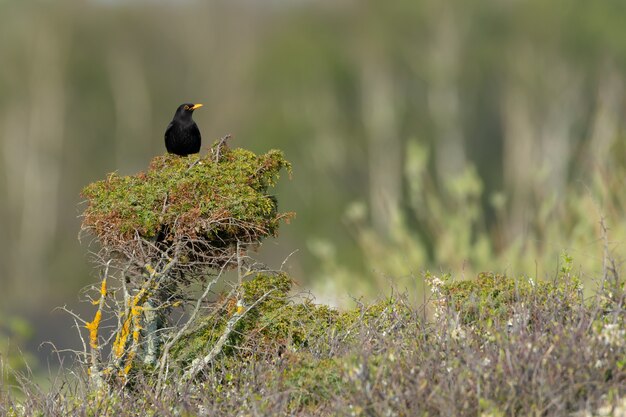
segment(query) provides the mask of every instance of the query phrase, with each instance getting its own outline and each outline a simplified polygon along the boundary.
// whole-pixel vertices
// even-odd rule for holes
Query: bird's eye
[[[184,110],[188,110],[191,108],[187,105],[185,105],[184,108]]]

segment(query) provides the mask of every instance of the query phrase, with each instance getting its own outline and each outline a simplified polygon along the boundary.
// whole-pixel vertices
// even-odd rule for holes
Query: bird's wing
[[[173,127],[173,121],[169,123],[165,131],[165,138],[167,139],[171,133],[171,131]]]
[[[174,125],[172,120],[172,122],[169,123],[165,131],[164,137],[165,139],[166,150],[171,153],[170,145],[172,130]]]
[[[201,146],[201,135],[198,127],[196,123],[194,122],[190,128],[190,136],[191,138],[195,138],[197,137],[197,141],[194,139],[193,141],[192,148],[190,148],[191,152],[192,153],[196,153],[200,152]]]

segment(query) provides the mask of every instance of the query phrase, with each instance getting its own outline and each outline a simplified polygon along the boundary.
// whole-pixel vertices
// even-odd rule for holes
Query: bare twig
[[[184,374],[182,378],[183,382],[189,381],[196,377],[198,373],[214,360],[217,355],[222,351],[223,346],[239,321],[252,309],[269,296],[276,289],[271,289],[264,294],[252,304],[246,308],[242,313],[236,312],[227,323],[224,331],[209,353],[203,357],[194,359],[190,367]]]
[[[185,174],[189,172],[193,167],[199,163],[200,163],[201,159],[199,158],[197,159],[191,163],[185,172]]]
[[[283,261],[279,270],[280,272],[284,272],[284,267],[288,261],[291,257],[292,255],[296,254],[299,250],[297,249],[293,251],[292,251]]]
[[[194,308],[189,318],[176,334],[164,344],[163,350],[160,359],[158,380],[156,390],[158,396],[164,383],[165,377],[166,365],[169,361],[169,352],[172,347],[185,333],[193,322],[194,322],[203,302],[209,294],[213,285],[215,285],[221,277],[226,267],[222,267],[216,277],[207,284],[203,293],[197,300]]]
[[[231,138],[231,136],[232,135],[228,134],[223,137],[220,140],[216,147],[215,152],[215,160],[214,158],[215,163],[219,162],[220,154],[222,147],[225,145],[227,140]]]

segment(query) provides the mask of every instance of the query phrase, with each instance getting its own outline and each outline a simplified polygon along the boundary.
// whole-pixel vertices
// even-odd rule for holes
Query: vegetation
[[[443,305],[439,306],[436,314],[442,315],[451,313],[442,309],[449,308],[453,313],[458,315],[460,323],[467,326],[477,327],[507,324],[511,325],[514,320],[517,325],[530,326],[534,324],[535,317],[539,312],[529,310],[523,306],[527,299],[533,297],[535,307],[551,308],[551,302],[558,297],[559,309],[564,313],[579,307],[582,302],[581,294],[582,288],[577,277],[558,278],[554,281],[536,282],[530,279],[512,279],[495,273],[480,273],[476,280],[444,283],[435,277],[429,277],[432,290],[442,296]],[[520,305],[525,308],[521,312]]]
[[[16,317],[0,314],[0,379],[6,382],[15,383],[16,381],[14,377],[16,371],[22,372],[35,365],[37,361],[35,357],[27,352],[23,351],[21,347],[27,341],[32,338],[32,328],[26,320]]]
[[[31,384],[21,385],[27,401],[19,402],[6,394],[0,410],[11,416],[56,415],[166,416],[185,415],[336,415],[357,416],[382,415],[477,416],[540,415],[544,416],[587,415],[622,415],[626,407],[626,321],[623,312],[624,293],[618,299],[605,293],[583,300],[575,275],[560,274],[553,283],[539,283],[487,273],[474,280],[459,281],[428,276],[434,293],[426,309],[412,307],[405,294],[395,294],[372,304],[359,303],[349,310],[336,310],[288,295],[294,283],[284,274],[258,274],[241,286],[246,302],[253,302],[274,289],[273,294],[247,313],[221,352],[195,380],[185,383],[173,371],[167,385],[155,391],[154,374],[147,368],[135,374],[132,384],[123,389],[96,390],[86,379],[70,379],[63,388],[58,380],[51,393],[37,392]],[[172,352],[181,366],[210,349],[237,307],[232,303],[203,319],[195,329],[189,331]]]
[[[259,156],[241,149],[227,150],[221,140],[206,157],[181,158],[168,156],[156,158],[147,173],[129,177],[111,176],[87,187],[84,224],[103,245],[96,259],[103,272],[90,300],[97,311],[90,322],[69,311],[89,335],[71,373],[58,377],[49,392],[40,391],[29,378],[13,372],[21,400],[16,399],[15,390],[0,386],[0,413],[13,417],[44,415],[109,416],[297,415],[332,416],[410,415],[423,416],[558,416],[576,413],[620,413],[626,411],[626,292],[614,260],[609,255],[598,293],[586,299],[571,257],[563,253],[560,270],[551,281],[481,272],[474,280],[459,280],[427,273],[423,276],[432,296],[418,309],[407,293],[395,292],[371,304],[357,300],[350,309],[337,309],[315,303],[312,297],[294,291],[294,282],[284,270],[272,271],[254,261],[247,252],[275,230],[281,217],[267,192],[281,169],[291,167],[278,151]],[[236,268],[238,281],[226,283],[223,271]],[[217,283],[226,289],[215,294]]]
[[[207,307],[206,303],[214,285],[223,285],[223,273],[236,267],[242,280],[242,270],[246,267],[248,276],[253,273],[247,263],[247,251],[259,245],[263,239],[276,233],[280,220],[290,218],[292,213],[278,213],[276,198],[268,194],[268,188],[274,186],[280,170],[292,168],[279,151],[272,151],[260,156],[243,149],[228,149],[225,138],[214,144],[207,155],[181,158],[171,155],[155,158],[146,173],[123,177],[114,174],[85,188],[82,193],[87,199],[82,229],[91,232],[101,246],[94,259],[102,271],[101,282],[89,300],[98,307],[92,320],[88,321],[65,309],[90,332],[81,358],[89,368],[90,375],[96,385],[130,383],[129,378],[142,366],[158,370],[159,386],[166,382],[168,369],[176,367],[180,346],[189,342],[185,334],[206,309],[213,310],[212,314],[206,313],[221,334],[214,339],[207,335],[202,340],[202,345],[212,342],[216,349],[202,360],[209,362],[220,350],[236,327],[245,324],[242,318],[243,308],[226,317],[229,299],[222,305],[216,303]],[[239,305],[249,302],[251,310],[271,293],[252,301],[245,291],[233,300]],[[174,323],[172,317],[175,312],[189,307],[190,315]],[[185,378],[193,378],[204,365],[194,361]],[[203,295],[193,298],[191,283],[200,283]],[[200,353],[197,349],[194,360],[200,360]],[[215,323],[217,316],[224,320]]]
[[[276,199],[267,194],[268,188],[274,186],[279,172],[284,168],[290,171],[291,167],[280,151],[272,151],[260,156],[243,149],[231,150],[221,142],[214,146],[212,152],[204,156],[191,156],[184,159],[174,155],[158,156],[152,161],[148,172],[130,176],[122,176],[112,173],[105,180],[93,183],[83,190],[83,196],[87,198],[88,205],[84,212],[83,229],[92,232],[106,250],[133,256],[143,241],[170,245],[183,239],[208,246],[203,249],[203,255],[218,258],[223,255],[223,248],[239,242],[244,244],[259,243],[263,238],[276,234],[280,219],[289,219],[292,214],[278,214]],[[187,252],[177,254],[181,257],[188,257],[193,248]]]

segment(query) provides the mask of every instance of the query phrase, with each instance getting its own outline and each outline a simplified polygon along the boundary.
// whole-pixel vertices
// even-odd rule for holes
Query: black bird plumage
[[[199,152],[201,145],[201,135],[197,125],[192,118],[193,111],[202,106],[202,104],[183,103],[179,106],[172,120],[167,127],[165,133],[165,143],[167,151],[176,155],[185,156]]]

